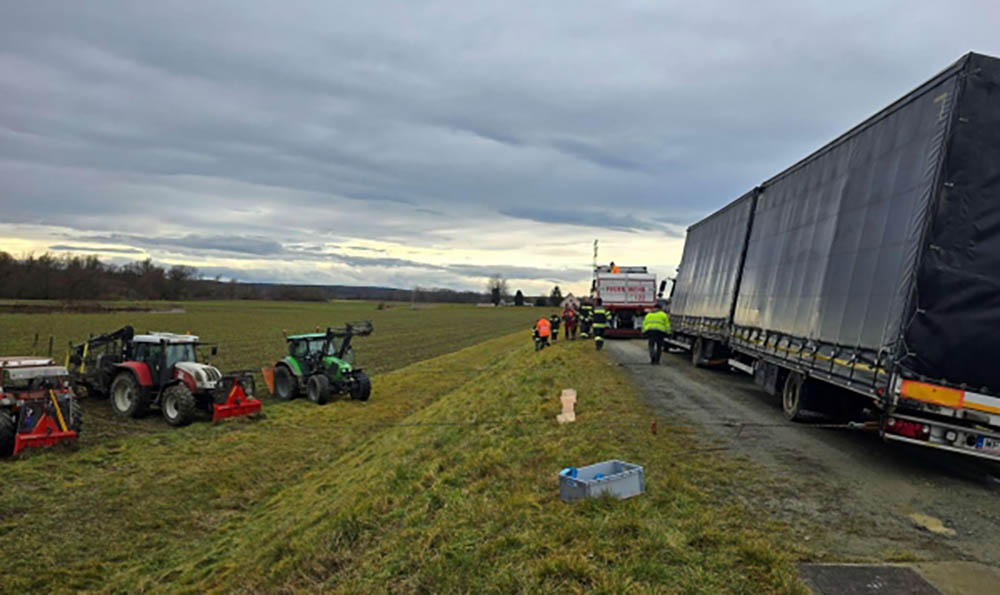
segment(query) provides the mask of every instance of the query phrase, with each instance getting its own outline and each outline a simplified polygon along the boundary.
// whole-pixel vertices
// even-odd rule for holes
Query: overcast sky
[[[921,1],[541,2],[97,2],[1,0],[0,39],[0,249],[19,255],[34,251],[94,253],[114,262],[147,257],[241,280],[482,288],[489,273],[501,273],[526,292],[586,288],[593,238],[600,238],[600,261],[648,265],[661,275],[672,275],[680,258],[684,229],[902,95],[970,50],[1000,55],[1000,1]]]

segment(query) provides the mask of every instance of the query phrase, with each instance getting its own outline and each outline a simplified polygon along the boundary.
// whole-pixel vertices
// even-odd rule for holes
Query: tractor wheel
[[[16,424],[14,416],[7,411],[0,411],[0,457],[8,457],[13,453],[16,431]]]
[[[357,372],[354,377],[355,381],[351,389],[351,398],[360,401],[365,401],[369,400],[371,393],[371,381],[368,375],[363,372]]]
[[[294,399],[297,396],[298,388],[297,380],[288,367],[283,365],[280,365],[275,368],[273,381],[275,389],[275,397],[280,400],[286,401]]]
[[[78,433],[80,432],[82,425],[82,408],[78,398],[71,398],[69,401],[69,410],[68,421],[69,429]]]
[[[791,421],[801,421],[805,418],[804,413],[808,404],[808,385],[805,378],[801,374],[794,372],[789,372],[785,381],[782,393],[782,404],[783,412],[786,418]]]
[[[307,392],[309,400],[320,405],[326,404],[330,398],[330,383],[328,378],[321,374],[315,374],[309,377],[307,384]]]
[[[139,418],[147,413],[150,405],[149,398],[145,391],[143,391],[135,377],[131,372],[122,372],[115,377],[110,390],[112,409],[119,415],[126,417]]]
[[[177,383],[165,389],[161,400],[161,413],[169,425],[177,427],[188,425],[197,416],[197,400],[184,383]]]

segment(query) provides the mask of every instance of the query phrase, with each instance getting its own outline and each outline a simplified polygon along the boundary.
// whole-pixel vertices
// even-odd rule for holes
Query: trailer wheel
[[[371,393],[371,381],[368,375],[363,372],[355,372],[355,382],[351,390],[351,395],[352,399],[360,401],[365,401],[369,400]]]
[[[284,401],[292,400],[297,396],[298,388],[297,380],[288,367],[284,365],[280,365],[275,368],[274,377],[275,397]]]
[[[789,372],[786,378],[782,392],[782,404],[783,412],[786,418],[791,421],[801,421],[804,417],[807,401],[807,388],[806,381],[802,374],[795,372]]]
[[[320,405],[326,404],[330,398],[330,385],[329,380],[325,375],[319,374],[315,374],[309,377],[307,384],[307,394],[309,400]]]
[[[161,413],[169,425],[176,427],[189,425],[196,415],[198,406],[196,399],[187,386],[182,383],[177,383],[164,390],[161,405]]]
[[[14,446],[16,430],[16,425],[14,416],[7,411],[0,411],[0,457],[7,457],[12,455]]]
[[[112,409],[119,415],[126,417],[139,418],[146,414],[149,408],[149,398],[131,372],[123,372],[118,374],[112,383],[110,392]]]

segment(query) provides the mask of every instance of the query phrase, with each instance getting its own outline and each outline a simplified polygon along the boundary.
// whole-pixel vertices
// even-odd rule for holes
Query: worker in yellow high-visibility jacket
[[[666,337],[670,331],[670,326],[669,317],[663,309],[662,305],[658,302],[652,311],[646,314],[643,319],[642,328],[643,335],[647,338],[648,342],[650,361],[651,365],[658,365],[663,351]]]

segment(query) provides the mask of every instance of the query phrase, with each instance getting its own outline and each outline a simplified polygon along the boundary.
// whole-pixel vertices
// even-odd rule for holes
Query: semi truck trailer
[[[813,411],[849,417],[863,414],[876,418],[883,438],[1000,461],[1000,224],[1000,59],[972,53],[839,137],[689,229],[671,300],[672,342],[690,350],[693,363],[727,365],[752,375],[758,385],[780,398],[786,418],[799,421]]]

